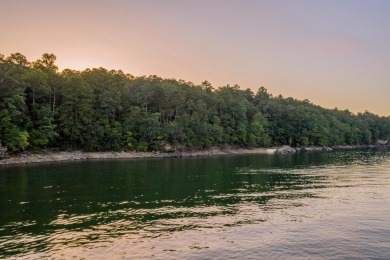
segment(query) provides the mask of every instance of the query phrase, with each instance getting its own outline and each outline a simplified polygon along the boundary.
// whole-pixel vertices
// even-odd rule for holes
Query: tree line
[[[39,150],[45,148],[54,148],[71,150],[80,149],[88,151],[119,150],[134,150],[138,151],[159,150],[167,145],[192,149],[202,149],[214,146],[263,147],[284,145],[299,146],[315,145],[319,146],[371,144],[380,139],[390,139],[390,117],[381,117],[369,112],[360,113],[356,115],[346,110],[326,109],[304,100],[274,96],[261,86],[255,94],[249,89],[243,90],[237,85],[228,85],[216,88],[206,81],[199,85],[181,80],[165,79],[155,76],[134,77],[119,70],[109,70],[102,68],[87,69],[83,71],[67,69],[60,72],[55,64],[56,56],[52,54],[43,54],[41,59],[31,62],[18,52],[6,57],[0,54],[0,136],[1,146],[6,148],[11,153],[27,150]]]

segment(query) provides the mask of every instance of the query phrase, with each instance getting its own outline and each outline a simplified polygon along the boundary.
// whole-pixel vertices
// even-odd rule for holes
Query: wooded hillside
[[[56,57],[52,54],[44,54],[41,59],[30,63],[22,54],[16,53],[6,57],[0,54],[0,135],[1,145],[11,153],[26,150],[37,150],[49,147],[64,149],[80,149],[92,151],[132,149],[139,151],[158,150],[165,145],[201,149],[213,146],[233,145],[244,147],[263,147],[281,145],[303,146],[307,145],[326,146],[349,144],[371,144],[380,139],[390,139],[390,117],[383,117],[367,112],[355,115],[348,111],[324,109],[311,103],[307,100],[301,101],[292,98],[274,97],[263,86],[254,94],[250,89],[242,90],[238,85],[215,88],[207,81],[199,85],[181,80],[165,79],[155,76],[134,77],[121,71],[109,70],[102,68],[77,71],[66,69],[59,73],[55,63]]]

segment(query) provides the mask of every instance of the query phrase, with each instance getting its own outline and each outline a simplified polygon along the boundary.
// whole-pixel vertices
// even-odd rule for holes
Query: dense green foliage
[[[166,145],[199,149],[214,146],[232,145],[246,147],[262,147],[287,144],[294,146],[314,145],[325,146],[348,144],[370,144],[379,139],[390,139],[390,117],[381,117],[368,112],[356,115],[348,111],[325,109],[312,104],[308,100],[300,101],[292,98],[274,97],[262,87],[254,94],[250,89],[242,90],[237,86],[225,86],[215,89],[206,81],[199,86],[182,80],[164,79],[154,76],[134,77],[121,71],[108,70],[101,68],[81,71],[65,70],[60,73],[55,65],[56,57],[52,54],[44,54],[41,59],[31,63],[22,55],[17,53],[6,57],[0,54],[0,135],[1,145],[7,148],[9,152],[16,152],[28,149],[35,150],[50,147],[65,149],[82,149],[91,151],[133,149],[138,151],[157,150]]]

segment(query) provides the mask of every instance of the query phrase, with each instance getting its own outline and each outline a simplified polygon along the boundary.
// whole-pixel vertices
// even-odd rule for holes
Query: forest
[[[298,147],[311,145],[320,146],[372,144],[381,139],[390,140],[390,117],[379,116],[369,112],[354,114],[347,110],[328,109],[312,104],[310,101],[271,95],[263,86],[255,93],[250,89],[243,90],[237,85],[228,85],[215,88],[207,81],[197,85],[183,80],[165,79],[155,76],[134,77],[119,70],[109,70],[102,68],[87,69],[83,71],[67,69],[60,72],[55,64],[56,58],[54,54],[43,54],[41,59],[31,62],[19,52],[6,57],[0,53],[0,146],[10,153],[47,149],[96,151],[115,150],[153,151],[161,150],[168,145],[175,148],[194,149],[205,149],[213,146],[260,147],[287,145]]]

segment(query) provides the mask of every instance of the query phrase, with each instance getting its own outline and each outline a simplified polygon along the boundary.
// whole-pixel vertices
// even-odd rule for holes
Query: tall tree
[[[92,124],[94,111],[93,110],[93,101],[94,99],[92,89],[86,84],[81,76],[75,75],[71,75],[66,78],[66,82],[61,92],[63,98],[63,102],[60,107],[60,120],[59,124],[61,136],[62,136],[64,141],[73,148],[89,148],[90,142],[92,138]]]

